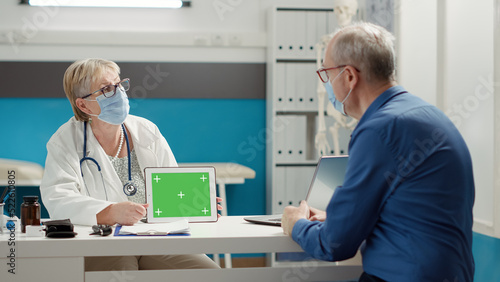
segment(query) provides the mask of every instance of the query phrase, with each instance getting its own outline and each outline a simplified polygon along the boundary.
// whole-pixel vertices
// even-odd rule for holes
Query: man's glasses
[[[130,87],[130,78],[126,78],[114,85],[108,85],[100,89],[93,92],[82,97],[82,99],[84,99],[98,92],[100,92],[107,98],[109,98],[115,95],[117,87],[119,87],[124,91],[128,91]]]
[[[348,66],[349,65],[340,65],[335,67],[329,68],[321,68],[316,71],[320,79],[323,83],[325,83],[329,81],[329,77],[327,71],[330,70],[341,68]],[[356,71],[361,72],[355,67],[353,67]]]

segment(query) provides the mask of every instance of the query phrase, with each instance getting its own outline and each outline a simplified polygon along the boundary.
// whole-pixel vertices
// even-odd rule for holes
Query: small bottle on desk
[[[26,233],[26,226],[29,225],[40,225],[40,205],[38,202],[38,196],[24,196],[23,198],[23,202],[21,205],[21,223],[22,233]]]

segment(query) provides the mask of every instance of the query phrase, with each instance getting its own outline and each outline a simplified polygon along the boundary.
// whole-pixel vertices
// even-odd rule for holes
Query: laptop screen
[[[326,210],[328,204],[336,188],[343,184],[345,174],[348,160],[348,156],[322,156],[318,164],[306,199],[309,206],[322,210]]]

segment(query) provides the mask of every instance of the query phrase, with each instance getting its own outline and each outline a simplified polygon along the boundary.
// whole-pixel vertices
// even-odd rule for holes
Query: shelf
[[[289,58],[278,58],[276,59],[276,63],[312,63],[316,64],[316,59],[314,58],[301,58],[291,57]]]
[[[275,111],[276,115],[310,115],[318,115],[318,111],[316,110],[297,110],[283,111],[279,110],[281,111]],[[325,117],[327,115],[326,111],[325,113]]]
[[[316,166],[318,162],[318,160],[304,160],[306,161],[292,162],[280,162],[275,164],[276,167],[285,166]]]

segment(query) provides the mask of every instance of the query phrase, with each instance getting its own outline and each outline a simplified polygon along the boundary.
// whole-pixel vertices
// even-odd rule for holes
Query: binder
[[[286,167],[285,173],[286,193],[286,201],[285,206],[292,205],[296,205],[296,192],[298,184],[297,183],[296,167],[291,166],[293,167]]]
[[[318,96],[317,92],[318,88],[319,78],[316,72],[316,63],[309,63],[305,65],[303,78],[306,82],[305,106],[305,110],[314,112],[318,111]],[[323,87],[323,85],[320,86]]]
[[[276,93],[276,94],[273,99],[274,99],[275,110],[278,111],[282,111],[285,109],[286,97],[286,82],[285,80],[286,76],[286,72],[285,63],[276,63],[275,74],[276,80],[275,78],[276,87],[275,85]]]
[[[304,115],[294,116],[293,131],[293,138],[289,140],[292,144],[291,146],[293,151],[292,158],[291,162],[301,162],[306,160],[306,151],[307,135],[306,137],[307,131],[307,117]]]
[[[296,75],[296,63],[285,63],[286,74],[285,81],[286,81],[285,86],[286,91],[285,96],[285,103],[284,110],[288,111],[296,109],[295,108],[295,104],[297,87],[296,86],[297,81],[295,77]]]
[[[314,172],[316,166],[290,166],[286,168],[286,198],[286,205],[291,205],[298,206],[302,200],[306,199],[307,192],[310,186]]]
[[[272,213],[274,214],[278,214],[283,213],[283,210],[286,205],[285,202],[286,199],[285,194],[285,189],[286,185],[285,180],[285,173],[286,167],[284,167],[280,166],[275,168],[274,182],[273,189],[273,198]]]
[[[296,63],[295,74],[295,79],[297,87],[296,92],[296,97],[294,105],[295,109],[299,111],[302,111],[306,109],[307,97],[306,98],[307,92],[307,84],[308,82],[306,78],[307,64],[308,63],[298,63],[297,65]]]
[[[299,201],[305,200],[309,188],[312,181],[313,175],[316,168],[315,166],[302,166],[298,167],[294,167],[295,169],[296,180],[297,186],[296,184],[295,191],[294,201],[297,205],[301,202]]]
[[[286,38],[287,34],[286,25],[286,15],[287,13],[282,11],[278,11],[274,14],[276,15],[275,20],[275,24],[276,52],[276,56],[279,57],[283,57],[286,51],[287,45]]]
[[[296,16],[296,12],[292,11],[283,11],[285,20],[281,23],[278,24],[283,25],[286,30],[285,34],[286,34],[285,40],[286,44],[284,54],[284,58],[294,58],[295,51],[296,47],[295,45],[295,41],[296,35],[295,37],[296,19],[295,21]]]
[[[328,33],[327,24],[328,24],[327,19],[327,12],[317,12],[316,25],[316,39],[318,43],[321,39],[323,35],[330,34]]]
[[[286,133],[286,128],[288,120],[287,120],[286,116],[281,115],[277,115],[274,120],[272,131],[275,138],[275,142],[274,147],[273,156],[276,160],[277,163],[284,162],[286,159],[286,149],[285,145]]]
[[[302,59],[306,57],[307,40],[306,35],[306,12],[304,11],[296,11],[298,12],[294,12],[295,16],[295,48],[294,57],[297,58]]]
[[[316,58],[316,46],[315,46],[319,41],[317,37],[316,26],[316,21],[317,13],[319,12],[306,12],[306,30],[307,52],[307,57],[312,58]]]
[[[293,162],[296,154],[297,154],[295,143],[294,139],[296,134],[295,131],[295,126],[297,118],[297,116],[286,116],[286,121],[287,119],[288,123],[286,126],[285,135],[285,156],[284,161],[287,162]]]

